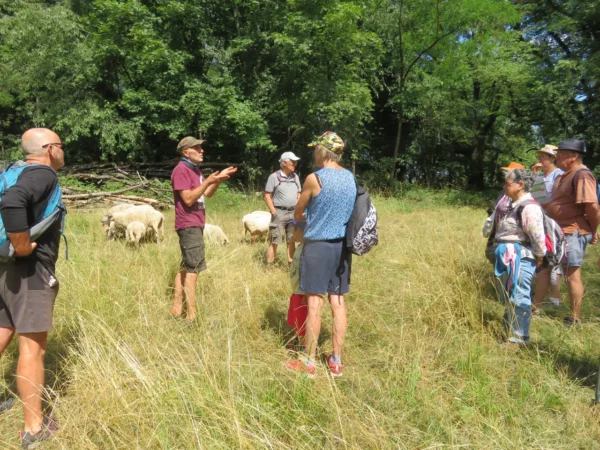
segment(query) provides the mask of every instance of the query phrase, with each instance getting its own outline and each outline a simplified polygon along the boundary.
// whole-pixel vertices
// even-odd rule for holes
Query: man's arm
[[[264,193],[264,197],[265,203],[266,203],[269,210],[273,215],[276,214],[276,210],[273,203],[272,196],[272,192],[266,192]]]
[[[591,203],[585,203],[585,213],[588,220],[590,224],[592,233],[592,237],[591,244],[596,244],[598,241],[597,229],[600,222],[600,206],[596,201]]]
[[[17,233],[6,233],[14,249],[15,255],[21,257],[30,255],[34,251],[37,246],[36,242],[30,242],[29,231]]]
[[[205,196],[210,199],[214,194],[218,188],[221,183],[227,179],[229,179],[231,175],[237,171],[237,167],[230,166],[219,173],[219,180],[215,183],[211,184],[205,191]]]
[[[203,194],[207,197],[212,197],[218,186],[221,182],[229,178],[231,174],[238,170],[234,167],[230,167],[220,172],[216,172],[212,174],[198,187],[192,190],[180,190],[179,192],[182,199],[186,206],[190,207],[196,203]]]
[[[56,189],[57,178],[55,173],[50,167],[37,166],[30,168],[26,168],[18,179],[16,184],[5,192],[0,203],[0,212],[9,239],[14,249],[16,256],[29,256],[38,245],[30,241],[28,215],[28,209],[44,203]]]
[[[310,174],[306,179],[304,185],[297,202],[294,214],[294,219],[299,222],[307,220],[304,216],[305,210],[308,206],[312,197],[316,196],[320,191],[320,187],[314,174]]]

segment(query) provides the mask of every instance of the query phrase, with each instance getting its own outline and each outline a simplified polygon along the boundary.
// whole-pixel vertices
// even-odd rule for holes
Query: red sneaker
[[[331,359],[333,355],[330,355],[327,359],[327,363],[330,370],[331,375],[334,377],[341,377],[343,374],[342,369],[343,367],[341,363],[333,363]]]
[[[315,365],[307,365],[299,360],[288,360],[285,364],[286,369],[297,372],[306,373],[307,377],[312,379],[316,377],[316,369]]]

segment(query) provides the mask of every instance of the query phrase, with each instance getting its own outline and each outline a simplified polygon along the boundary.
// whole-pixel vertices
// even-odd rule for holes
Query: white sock
[[[550,297],[549,299],[552,303],[553,305],[558,306],[560,305],[560,300],[561,299],[557,298]]]

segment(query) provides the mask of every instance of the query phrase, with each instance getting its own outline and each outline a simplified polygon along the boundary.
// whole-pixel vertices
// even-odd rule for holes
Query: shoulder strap
[[[575,193],[575,184],[577,176],[580,172],[585,171],[591,172],[589,169],[584,167],[576,171],[572,179],[572,184],[571,182],[572,188],[571,195],[574,195]],[[592,175],[596,182],[597,185],[598,183],[598,182],[593,174]]]
[[[543,210],[537,201],[533,199],[530,200],[527,200],[522,203],[517,207],[516,212],[517,219],[519,223],[519,226],[522,226],[522,214],[525,207],[529,205],[539,205],[543,215],[545,215]]]

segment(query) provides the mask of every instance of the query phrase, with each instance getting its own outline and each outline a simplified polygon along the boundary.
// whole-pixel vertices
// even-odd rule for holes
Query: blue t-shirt
[[[354,176],[349,170],[341,169],[323,168],[315,173],[321,181],[321,190],[318,195],[312,198],[307,209],[307,224],[304,237],[309,240],[332,240],[344,238],[346,234],[346,228],[354,207],[356,196],[356,184]]]

